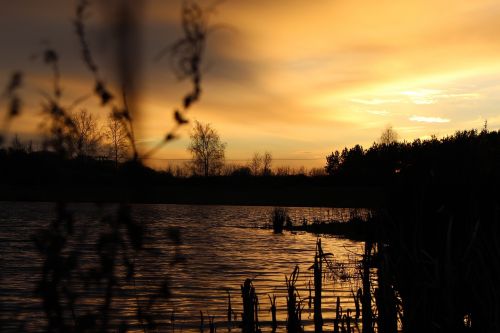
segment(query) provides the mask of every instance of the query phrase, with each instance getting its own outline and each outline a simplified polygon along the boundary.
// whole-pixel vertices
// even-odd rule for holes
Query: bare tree
[[[85,109],[83,109],[71,116],[75,129],[73,132],[73,140],[75,144],[77,156],[95,156],[100,148],[103,136],[98,127],[97,119]]]
[[[382,133],[380,139],[380,143],[383,144],[390,144],[398,141],[398,133],[393,129],[394,128],[390,125],[386,127],[386,128]]]
[[[111,113],[108,117],[104,132],[105,136],[108,141],[109,147],[108,153],[110,157],[115,161],[115,166],[117,167],[120,160],[127,158],[129,151],[129,142],[127,134],[127,130],[123,127],[123,122],[112,114]]]
[[[165,173],[169,174],[174,177],[179,178],[185,178],[189,177],[190,173],[190,166],[183,163],[184,164],[167,164],[166,168],[165,169]]]
[[[188,150],[192,155],[191,165],[194,173],[200,175],[200,174],[206,176],[219,174],[224,164],[226,143],[222,142],[217,132],[208,124],[203,124],[197,121],[196,121],[190,137],[191,141],[188,147]]]
[[[327,174],[325,168],[320,168],[314,167],[309,170],[309,176],[312,177],[317,177],[326,176]]]
[[[301,166],[296,169],[294,169],[293,174],[295,175],[306,176],[308,173],[306,167],[302,166]]]
[[[249,167],[250,167],[252,174],[252,175],[256,176],[259,175],[262,167],[263,161],[262,157],[259,153],[255,152],[251,160]]]
[[[292,170],[290,166],[280,166],[276,168],[276,170],[275,174],[278,176],[290,176],[292,174]]]
[[[25,151],[25,147],[24,145],[19,138],[18,134],[15,134],[13,140],[12,138],[11,147],[10,145],[11,150],[16,151]]]
[[[262,175],[271,175],[271,169],[272,157],[271,153],[266,151],[263,156],[262,161]]]

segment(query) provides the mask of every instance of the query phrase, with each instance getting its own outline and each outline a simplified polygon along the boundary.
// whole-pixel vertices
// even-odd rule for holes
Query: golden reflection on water
[[[312,280],[312,273],[309,269],[314,259],[316,236],[311,234],[286,232],[281,235],[273,234],[271,230],[258,228],[267,222],[271,207],[162,205],[133,205],[133,216],[149,226],[146,243],[152,255],[134,259],[137,269],[134,284],[122,288],[122,293],[115,300],[118,309],[113,314],[114,318],[135,317],[138,304],[145,304],[147,298],[164,278],[168,278],[172,296],[155,307],[156,320],[170,328],[174,325],[176,329],[188,332],[199,332],[201,310],[205,317],[205,328],[208,332],[207,314],[214,316],[219,331],[227,329],[228,291],[231,295],[232,307],[239,321],[241,308],[240,286],[246,278],[252,278],[260,303],[259,319],[265,331],[271,331],[268,295],[277,294],[278,333],[285,331],[286,310],[285,287],[285,275],[289,275],[297,264],[300,268],[300,277],[297,286],[304,305],[303,320],[308,331],[313,329],[312,310],[308,306],[308,283]],[[37,327],[42,316],[37,299],[32,296],[41,262],[30,239],[30,235],[53,217],[53,205],[36,203],[1,203],[0,230],[2,261],[1,293],[4,298],[4,313],[23,312],[20,317]],[[332,320],[335,316],[336,298],[340,295],[343,309],[355,310],[351,290],[355,291],[360,287],[357,265],[363,250],[363,243],[332,237],[322,237],[323,251],[333,253],[333,262],[336,269],[336,278],[325,275],[323,294],[323,316],[327,330],[332,329]],[[348,210],[313,208],[289,208],[289,212],[295,223],[300,223],[304,217],[311,221],[315,218],[347,218]],[[110,211],[113,207],[98,208],[89,204],[71,205],[77,216],[77,223],[86,223],[97,220],[100,215]],[[85,311],[86,307],[99,306],[99,301],[94,297],[100,290],[85,290],[86,299],[79,306],[79,311]],[[180,230],[181,243],[177,246],[167,236],[172,227]],[[86,260],[93,261],[91,245],[87,244],[88,250]],[[135,330],[142,331],[140,324],[136,322]],[[174,256],[181,261],[173,266]]]

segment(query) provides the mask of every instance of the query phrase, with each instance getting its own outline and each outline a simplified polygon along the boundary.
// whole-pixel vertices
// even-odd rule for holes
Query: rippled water
[[[271,330],[268,294],[277,294],[279,331],[284,331],[286,318],[285,277],[293,271],[295,264],[300,266],[300,278],[297,284],[301,296],[304,300],[304,310],[302,318],[308,331],[312,329],[312,316],[306,299],[309,295],[307,285],[311,277],[310,267],[314,259],[316,235],[286,232],[281,235],[274,235],[271,230],[258,228],[267,222],[271,207],[170,205],[159,204],[155,205],[133,205],[132,211],[134,218],[148,225],[147,244],[155,255],[135,258],[138,269],[134,289],[128,289],[116,300],[125,304],[114,315],[118,317],[133,316],[137,305],[166,277],[170,283],[171,297],[156,308],[157,320],[164,324],[162,331],[172,331],[172,317],[175,330],[199,332],[200,310],[205,315],[214,316],[218,331],[228,331],[227,314],[227,291],[231,294],[233,308],[239,319],[241,310],[240,286],[246,278],[252,278],[260,301],[259,319],[262,323],[264,332]],[[25,323],[28,330],[37,331],[43,329],[43,314],[40,309],[40,300],[33,296],[43,259],[36,251],[31,238],[35,231],[47,225],[55,216],[55,205],[51,203],[5,203],[0,203],[0,286],[2,330],[16,330],[18,324]],[[324,283],[323,317],[328,330],[331,326],[334,315],[336,297],[341,295],[342,307],[354,309],[351,290],[357,290],[361,282],[354,276],[357,271],[355,266],[363,251],[363,243],[332,237],[322,237],[323,251],[333,253],[333,262],[345,268],[344,272],[354,277],[343,281],[327,277]],[[76,225],[92,226],[101,217],[114,212],[117,206],[96,206],[92,204],[76,204],[69,207],[75,214]],[[345,209],[303,208],[288,208],[293,220],[334,217],[339,219],[347,218],[349,211]],[[167,235],[171,227],[180,229],[181,245],[175,246]],[[82,306],[95,306],[98,300],[93,300],[91,292]],[[174,254],[185,260],[172,266]],[[88,261],[96,259],[89,254]]]

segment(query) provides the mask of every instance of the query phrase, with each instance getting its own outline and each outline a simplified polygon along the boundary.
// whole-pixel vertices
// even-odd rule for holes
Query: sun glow
[[[500,102],[500,45],[498,41],[500,4],[494,0],[462,1],[440,0],[416,0],[395,3],[387,0],[356,3],[347,0],[304,2],[283,0],[269,1],[257,0],[252,2],[236,1],[226,2],[219,6],[210,21],[221,27],[211,35],[205,56],[201,100],[190,113],[190,118],[212,123],[228,144],[228,151],[239,156],[249,156],[265,143],[266,149],[284,157],[295,156],[301,151],[327,152],[348,145],[361,144],[370,145],[387,125],[391,123],[403,139],[412,139],[434,133],[451,134],[456,130],[478,127],[486,118],[491,129],[500,127],[497,106]],[[26,70],[29,80],[51,82],[50,72],[41,62],[24,60],[33,52],[33,40],[49,40],[61,51],[61,81],[65,96],[80,96],[92,90],[86,83],[90,74],[82,67],[81,57],[69,22],[75,10],[70,2],[51,0],[57,18],[69,18],[55,20],[49,15],[36,15],[44,9],[35,0],[25,0],[22,5],[12,2],[2,8],[6,14],[0,40],[3,44],[12,46],[0,53],[0,71],[5,77],[16,68]],[[160,140],[172,123],[171,112],[180,104],[186,85],[178,82],[169,70],[168,61],[150,62],[163,46],[175,41],[179,33],[179,4],[153,2],[145,9],[144,81],[138,139],[141,146],[151,145]],[[36,129],[29,117],[35,118],[39,109],[39,95],[32,90],[23,94],[26,110],[13,132],[33,134]],[[182,156],[188,130],[179,133],[183,139],[160,152],[161,156]],[[94,50],[99,50],[99,38],[92,36],[90,43]],[[91,104],[84,104],[90,111],[99,114],[103,111]],[[101,67],[106,67],[102,55],[97,54]],[[17,26],[30,26],[20,31]],[[14,44],[12,31],[16,31]]]

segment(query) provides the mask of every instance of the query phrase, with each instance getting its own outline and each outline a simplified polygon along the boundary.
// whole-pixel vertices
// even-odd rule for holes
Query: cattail
[[[355,306],[356,308],[355,317],[357,323],[360,317],[360,302],[362,295],[362,289],[360,288],[359,287],[357,293],[354,297],[355,301]]]
[[[341,314],[342,312],[340,304],[340,297],[337,296],[336,307],[336,316],[334,322],[334,333],[339,333],[339,324],[341,320]]]
[[[275,332],[277,327],[276,310],[276,295],[273,295],[272,299],[270,295],[268,295],[271,305],[270,310],[272,318],[272,332]]]
[[[347,309],[346,315],[346,319],[347,333],[351,333],[351,328],[350,324],[351,316],[351,310],[349,309]]]
[[[318,333],[322,332],[323,321],[321,305],[322,305],[322,270],[323,252],[321,246],[321,239],[318,239],[317,242],[315,259],[314,260],[314,286],[315,290],[314,301],[314,318],[315,332]]]
[[[291,333],[301,332],[301,310],[300,303],[301,302],[297,303],[297,298],[298,294],[295,285],[298,279],[299,271],[299,266],[296,266],[290,277],[285,276],[285,280],[287,288],[287,311],[288,315],[287,322],[287,332]]]

